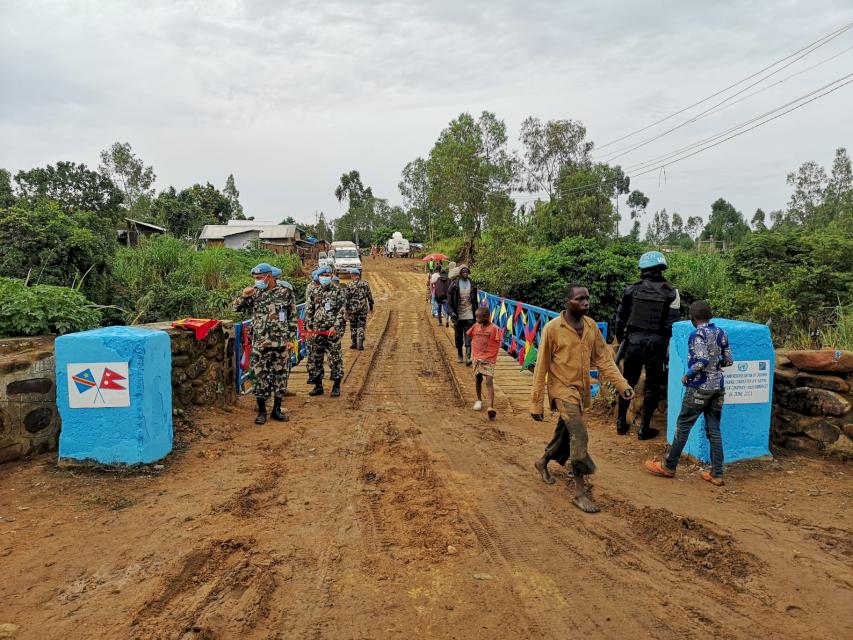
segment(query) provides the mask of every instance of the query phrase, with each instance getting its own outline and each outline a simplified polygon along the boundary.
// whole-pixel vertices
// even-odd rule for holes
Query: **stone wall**
[[[147,328],[164,330],[171,338],[172,366],[173,408],[178,414],[193,406],[213,406],[222,407],[236,402],[233,322],[224,322],[209,332],[203,340],[196,340],[193,331],[171,327],[170,323],[160,323],[143,325]]]
[[[52,336],[0,340],[0,462],[16,459],[27,454],[56,449],[59,430],[59,419],[55,404],[55,365]]]
[[[55,360],[52,336],[32,338],[20,338],[0,340],[0,462],[17,459],[31,453],[57,450],[60,422],[56,405]],[[224,322],[201,340],[196,340],[193,331],[174,328],[168,323],[148,324],[147,328],[163,330],[169,335],[171,341],[173,410],[178,416],[192,406],[226,406],[236,402],[233,322]]]
[[[822,350],[818,351],[777,351],[777,365],[774,377],[774,409],[771,430],[771,439],[775,444],[792,450],[809,451],[838,451],[853,455],[853,374],[853,351]]]

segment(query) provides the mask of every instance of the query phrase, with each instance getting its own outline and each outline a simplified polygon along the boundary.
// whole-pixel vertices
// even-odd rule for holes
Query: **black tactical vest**
[[[632,296],[631,310],[627,323],[628,331],[641,331],[657,333],[663,333],[668,317],[670,304],[674,294],[674,288],[667,282],[656,282],[646,279],[638,283],[634,289]]]

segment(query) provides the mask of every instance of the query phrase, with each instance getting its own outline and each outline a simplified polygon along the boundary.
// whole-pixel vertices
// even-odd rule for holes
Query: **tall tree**
[[[689,216],[687,219],[685,230],[692,240],[696,240],[700,236],[704,226],[704,220],[699,216]]]
[[[103,150],[100,154],[101,164],[99,168],[100,173],[111,180],[122,193],[125,207],[130,211],[138,210],[141,203],[144,207],[154,196],[155,191],[153,187],[156,177],[152,166],[145,166],[141,158],[135,155],[129,143],[116,142],[110,148]]]
[[[645,238],[646,242],[655,245],[662,245],[666,243],[671,233],[671,228],[669,215],[665,208],[656,212],[647,228]]]
[[[824,192],[827,186],[827,177],[825,169],[812,160],[801,165],[797,172],[788,173],[787,183],[795,188],[788,203],[787,220],[792,223],[807,226],[814,226],[819,223],[818,209],[823,202]]]
[[[0,209],[11,207],[15,203],[16,199],[12,186],[11,179],[11,173],[7,170],[3,168],[0,168]]]
[[[709,240],[722,241],[728,244],[736,244],[746,236],[750,230],[741,212],[737,210],[734,206],[722,197],[713,203],[710,217],[701,235],[701,240]]]
[[[547,192],[550,201],[554,199],[554,188],[562,170],[567,167],[579,170],[590,165],[590,154],[593,148],[593,143],[586,140],[586,128],[579,122],[568,120],[548,120],[543,124],[541,120],[531,116],[523,121],[521,127],[520,140],[524,147],[524,166],[522,176],[522,186],[525,190],[533,192]]]
[[[449,213],[462,230],[467,242],[466,254],[473,251],[473,239],[479,236],[485,219],[490,211],[505,207],[514,177],[515,164],[507,149],[506,125],[492,113],[484,111],[476,121],[468,112],[462,114],[448,125],[441,133],[430,154],[427,164],[427,174],[430,186],[430,200],[440,211]]]
[[[357,170],[353,170],[342,175],[339,184],[335,189],[335,196],[340,204],[345,200],[348,202],[348,213],[351,219],[342,223],[343,228],[349,228],[354,235],[355,243],[359,244],[359,232],[364,222],[358,219],[367,214],[371,204],[369,201],[373,199],[372,189],[364,185]]]
[[[754,231],[762,231],[767,229],[766,222],[766,215],[764,211],[759,207],[754,214],[750,222],[750,223]]]
[[[633,190],[627,198],[627,204],[630,211],[630,219],[634,221],[642,217],[650,201],[648,197],[642,192],[638,190]]]
[[[229,174],[222,194],[227,198],[230,204],[233,219],[242,220],[246,219],[242,205],[239,200],[240,193],[236,187],[234,176],[233,174]]]
[[[431,187],[428,174],[427,163],[424,159],[419,157],[407,164],[403,169],[398,188],[408,209],[414,236],[434,242],[436,236],[455,235],[458,231],[451,217],[446,215],[442,216],[430,203],[430,195]]]
[[[120,216],[120,207],[123,197],[121,192],[109,178],[89,169],[83,164],[60,161],[55,166],[49,165],[43,168],[36,168],[26,171],[19,171],[15,176],[19,196],[31,201],[40,198],[48,198],[55,201],[65,212],[88,211],[109,214],[116,222]]]

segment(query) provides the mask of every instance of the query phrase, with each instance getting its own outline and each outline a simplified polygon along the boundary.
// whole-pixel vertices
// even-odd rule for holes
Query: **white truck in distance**
[[[387,241],[386,248],[386,252],[389,256],[404,257],[409,257],[410,251],[410,245],[408,240],[403,238],[401,232],[394,232],[391,238]]]
[[[330,252],[329,253],[332,259],[332,267],[335,274],[344,273],[350,273],[352,269],[361,269],[362,267],[357,246],[352,241],[337,241],[332,243]]]

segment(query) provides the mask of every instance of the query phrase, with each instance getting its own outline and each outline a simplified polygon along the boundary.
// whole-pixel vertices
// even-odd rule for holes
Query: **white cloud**
[[[0,31],[0,165],[15,170],[69,159],[97,165],[97,152],[117,140],[127,141],[157,171],[159,187],[210,180],[220,186],[233,171],[248,212],[267,219],[289,214],[308,219],[319,209],[336,216],[339,209],[332,192],[340,174],[355,167],[378,194],[399,201],[396,187],[403,164],[428,151],[443,125],[463,111],[492,110],[506,121],[513,138],[525,116],[581,119],[599,144],[669,113],[757,69],[853,19],[853,7],[843,0],[820,2],[717,2],[701,7],[679,2],[457,2],[442,0],[431,2],[26,2],[4,2]],[[785,174],[810,158],[828,164],[836,147],[852,144],[851,87],[752,133],[668,169],[666,184],[653,175],[633,180],[652,198],[651,207],[706,215],[713,200],[723,195],[749,215],[758,205],[767,210],[785,205]],[[622,159],[627,166],[735,124],[848,72],[852,53]],[[853,43],[852,31],[806,60],[811,63]]]

